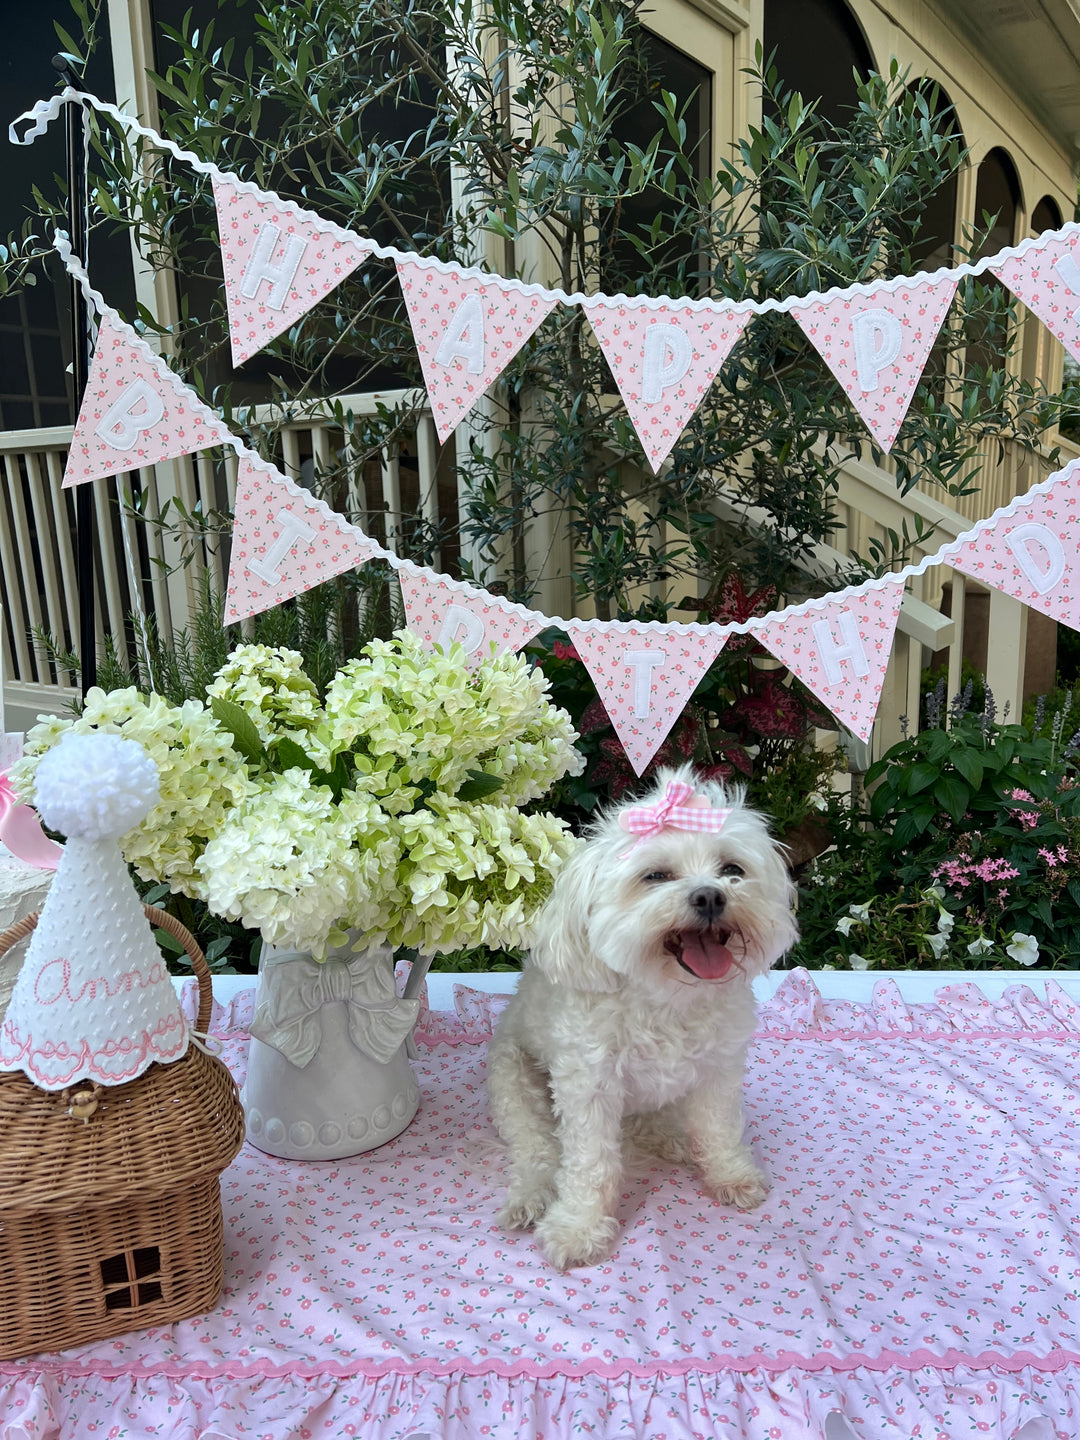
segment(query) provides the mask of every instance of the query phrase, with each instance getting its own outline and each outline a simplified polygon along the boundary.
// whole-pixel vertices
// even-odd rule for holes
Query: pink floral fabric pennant
[[[728,636],[718,629],[654,623],[614,622],[586,625],[571,620],[566,623],[575,647],[591,677],[636,774],[641,775],[673,727],[709,667],[722,650]]]
[[[397,268],[440,441],[445,441],[487,388],[498,377],[554,307],[558,298],[535,286],[525,286],[444,269],[419,257],[397,260]]]
[[[132,470],[229,441],[232,437],[222,421],[111,308],[102,312],[94,354],[65,469],[63,488]]]
[[[417,633],[429,648],[438,645],[447,650],[456,641],[464,647],[471,669],[490,656],[494,645],[496,654],[519,649],[547,624],[546,616],[472,587],[449,581],[446,577],[405,564],[398,572],[403,597],[408,628]]]
[[[237,479],[231,559],[224,617],[227,624],[255,615],[365,562],[381,551],[377,543],[272,467],[241,456]]]
[[[865,742],[870,737],[891,652],[893,638],[904,593],[903,582],[880,587],[868,585],[839,595],[843,597],[808,609],[799,608],[753,624],[753,632],[763,645],[801,680],[848,729]]]
[[[1025,248],[1021,254],[989,268],[1050,330],[1074,358],[1080,360],[1080,228],[1071,225],[1065,233],[1054,233]]]
[[[289,204],[228,177],[215,175],[213,179],[234,367],[240,365],[302,317],[367,258],[375,244],[332,225],[313,212]]]
[[[1006,593],[1074,629],[1080,630],[1080,553],[1077,546],[1080,533],[1080,459],[1067,466],[1048,490],[1011,504],[1006,512],[944,557],[946,563],[965,574]]]
[[[955,276],[895,286],[878,285],[865,293],[851,289],[810,304],[791,307],[791,313],[831,370],[882,449],[888,453],[904,419],[935,340],[944,321],[958,283]]]
[[[657,305],[641,299],[596,297],[582,304],[610,367],[630,417],[655,474],[659,471],[744,329],[751,315],[718,305],[703,307],[686,302]]]

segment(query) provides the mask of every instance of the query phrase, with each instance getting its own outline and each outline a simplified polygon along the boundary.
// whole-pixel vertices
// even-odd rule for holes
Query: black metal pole
[[[76,567],[79,602],[79,650],[82,696],[96,683],[96,651],[93,498],[89,484],[75,486],[76,528]],[[72,252],[81,261],[86,261],[88,225],[82,109],[77,104],[68,104],[66,111],[66,157],[68,188],[68,222]],[[78,415],[85,391],[92,352],[86,300],[79,281],[71,276],[72,375],[75,411]],[[79,88],[65,56],[55,55],[51,64],[68,86]]]

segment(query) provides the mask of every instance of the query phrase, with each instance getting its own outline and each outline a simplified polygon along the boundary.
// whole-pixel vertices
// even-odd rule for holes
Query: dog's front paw
[[[757,1208],[765,1201],[770,1192],[770,1186],[764,1174],[755,1165],[748,1164],[726,1169],[723,1174],[703,1174],[704,1187],[707,1193],[720,1203],[745,1211]]]
[[[598,1264],[609,1256],[615,1248],[619,1233],[619,1226],[615,1217],[608,1215],[583,1217],[557,1202],[547,1212],[536,1228],[536,1236],[545,1257],[552,1265],[561,1270]]]
[[[545,1214],[555,1197],[554,1187],[537,1187],[529,1189],[518,1189],[512,1187],[497,1217],[497,1222],[502,1229],[509,1231],[519,1231],[531,1229]]]

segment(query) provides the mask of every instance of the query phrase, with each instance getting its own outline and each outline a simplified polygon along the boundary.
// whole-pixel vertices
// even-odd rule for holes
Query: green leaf
[[[501,778],[479,770],[469,770],[468,774],[470,778],[458,789],[456,798],[468,802],[481,800],[501,788],[503,783]]]
[[[168,931],[161,928],[155,928],[154,934],[160,946],[172,956],[186,956],[186,952],[179,940]]]
[[[959,824],[969,804],[971,797],[970,787],[961,780],[949,775],[943,775],[932,788],[934,797],[955,823]]]
[[[913,765],[908,773],[907,793],[912,795],[933,785],[939,778],[941,774],[938,766],[922,761]]]
[[[316,783],[328,783],[328,779],[316,781],[316,776],[322,773],[297,742],[288,737],[281,737],[274,745],[273,755],[281,771],[296,768],[308,771]]]
[[[212,715],[231,736],[234,746],[245,759],[254,764],[267,762],[267,756],[254,723],[242,707],[224,697],[212,697],[210,706]]]
[[[972,789],[977,791],[981,786],[984,774],[984,764],[981,756],[975,751],[958,747],[952,757],[952,764],[962,777],[971,785]]]

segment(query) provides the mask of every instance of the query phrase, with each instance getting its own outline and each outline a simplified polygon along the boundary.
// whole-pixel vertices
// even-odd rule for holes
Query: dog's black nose
[[[720,916],[724,910],[726,902],[723,892],[713,887],[700,887],[689,895],[689,903],[699,917],[708,925],[712,925]]]

